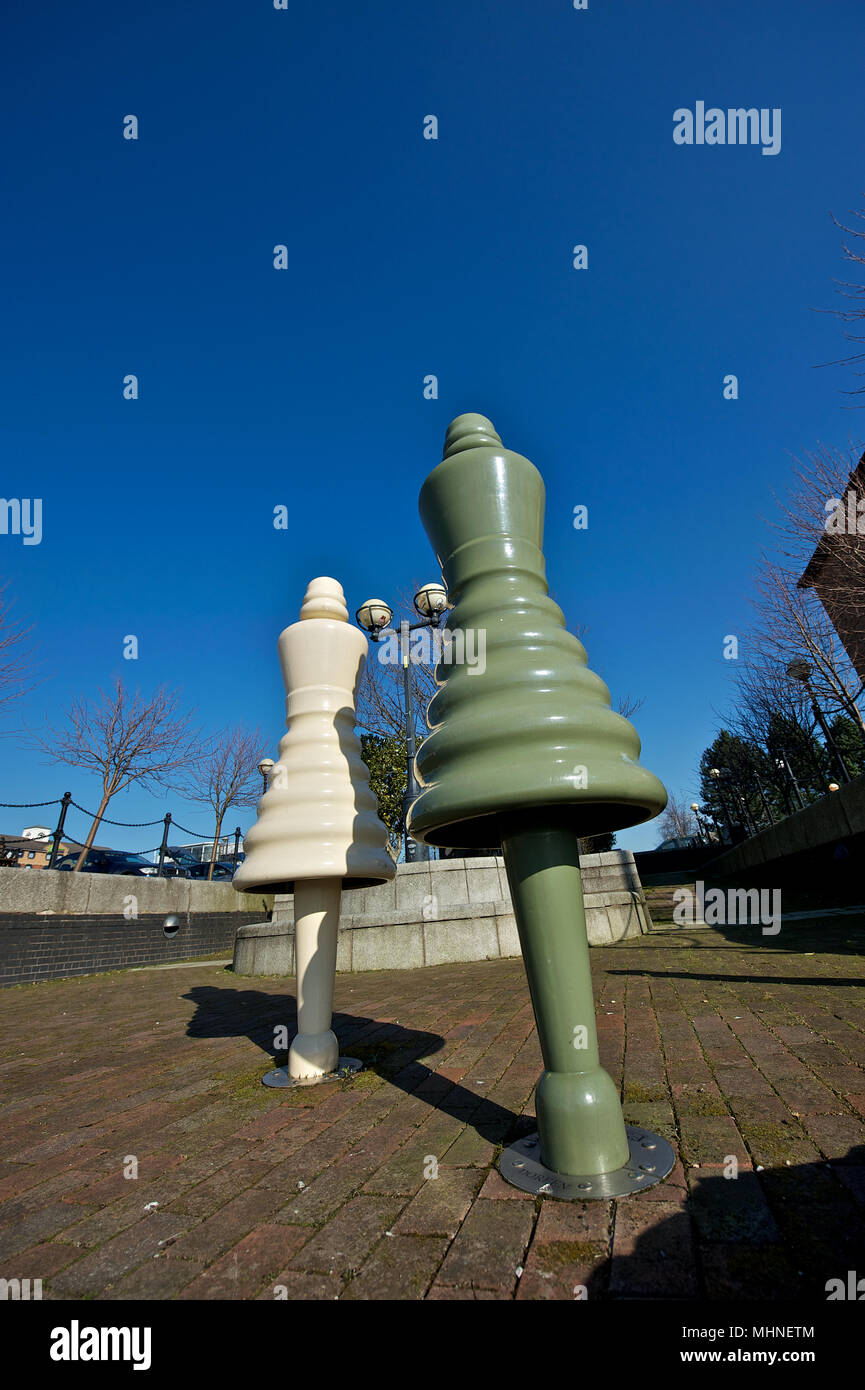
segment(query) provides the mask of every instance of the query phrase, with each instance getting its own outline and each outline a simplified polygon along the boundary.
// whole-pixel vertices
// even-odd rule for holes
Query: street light
[[[824,739],[834,758],[842,782],[848,783],[852,780],[812,688],[810,682],[812,668],[809,663],[801,659],[796,659],[788,663],[786,670],[788,677],[802,684],[810,698],[812,712],[823,733]]]
[[[414,605],[421,618],[431,623],[437,623],[448,609],[448,601],[447,592],[444,586],[438,583],[430,583],[421,587],[414,597]]]
[[[393,617],[393,611],[384,601],[377,599],[372,599],[367,601],[357,610],[356,620],[361,627],[373,636],[374,640],[378,640],[376,635],[387,629]]]
[[[268,787],[268,779],[275,764],[273,759],[267,758],[263,758],[258,764],[258,770],[262,777],[263,781],[263,790],[266,794]]]
[[[413,768],[416,750],[413,706],[409,665],[409,634],[418,629],[438,627],[449,606],[447,592],[442,583],[427,583],[415,593],[413,603],[421,621],[411,623],[404,618],[400,623],[400,658],[403,669],[404,689],[406,745],[406,788],[402,805],[402,822],[406,863],[424,861],[430,859],[430,847],[410,838],[407,830],[408,810],[421,791]],[[389,626],[393,619],[393,609],[381,599],[369,599],[356,612],[356,622],[369,634],[372,641],[378,643],[383,637],[397,635]]]

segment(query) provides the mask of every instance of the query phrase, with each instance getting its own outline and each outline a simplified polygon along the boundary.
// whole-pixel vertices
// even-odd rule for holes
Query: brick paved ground
[[[862,1266],[865,1237],[865,1000],[861,965],[865,919],[786,927],[776,939],[731,929],[667,931],[592,952],[603,1062],[622,1085],[627,1118],[671,1137],[682,1159],[669,1180],[643,1194],[613,1203],[537,1201],[502,1183],[493,1164],[500,1144],[532,1129],[532,1092],[541,1062],[521,962],[502,961],[338,978],[336,1029],[344,1052],[363,1057],[370,1070],[351,1083],[292,1093],[268,1091],[259,1082],[271,1059],[274,1026],[293,1028],[293,980],[242,980],[215,964],[88,977],[3,991],[0,1066],[0,1277],[43,1279],[44,1298],[272,1299],[280,1285],[289,1299],[573,1299],[575,1286],[585,1285],[589,1298],[825,1298],[825,1281]],[[740,1176],[725,1179],[732,1155]],[[137,1181],[122,1174],[137,1159]]]

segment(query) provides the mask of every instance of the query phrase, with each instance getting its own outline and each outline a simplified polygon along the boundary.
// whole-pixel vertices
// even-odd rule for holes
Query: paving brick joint
[[[533,1130],[533,1089],[542,1065],[522,963],[499,960],[337,977],[335,1027],[342,1053],[361,1057],[367,1070],[352,1081],[294,1092],[269,1091],[259,1083],[263,1072],[286,1059],[275,1030],[295,1031],[294,980],[240,978],[213,962],[166,969],[84,976],[4,989],[0,1060],[0,1278],[42,1280],[43,1299],[472,1300],[826,1300],[826,1282],[865,1268],[865,1002],[861,966],[865,917],[790,925],[769,942],[756,929],[667,929],[592,951],[602,1061],[621,1088],[626,1120],[658,1130],[675,1144],[679,1160],[669,1180],[639,1195],[612,1202],[561,1202],[532,1198],[501,1181],[495,1162],[502,1145]]]

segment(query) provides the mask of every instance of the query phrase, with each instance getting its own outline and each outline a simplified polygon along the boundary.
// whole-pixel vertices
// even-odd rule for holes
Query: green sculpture
[[[545,1067],[536,1094],[539,1139],[522,1140],[502,1154],[502,1174],[526,1190],[569,1196],[609,1197],[650,1185],[670,1172],[675,1156],[666,1142],[642,1130],[626,1131],[617,1090],[599,1061],[577,842],[578,837],[631,826],[659,814],[668,800],[661,782],[639,764],[640,740],[628,721],[611,710],[608,688],[588,667],[583,646],[566,628],[561,610],[548,596],[542,548],[545,485],[531,461],[504,448],[489,419],[468,413],[454,420],[447,431],[443,461],[427,479],[420,493],[420,516],[440,563],[453,608],[446,627],[453,634],[485,633],[484,669],[444,658],[436,670],[438,689],[427,710],[430,733],[417,752],[416,767],[422,789],[410,811],[409,830],[415,838],[440,847],[502,845]]]

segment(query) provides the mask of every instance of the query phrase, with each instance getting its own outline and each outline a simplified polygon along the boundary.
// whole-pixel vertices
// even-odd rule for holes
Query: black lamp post
[[[746,832],[750,835],[758,833],[759,828],[749,803],[747,794],[742,792],[742,785],[747,789],[750,781],[746,781],[742,784],[736,784],[733,794],[741,809],[739,813]]]
[[[263,792],[267,793],[268,787],[268,780],[273,768],[275,764],[273,759],[267,758],[263,758],[258,764],[258,770],[262,777],[263,783]]]
[[[707,826],[700,813],[699,804],[695,802],[690,804],[690,808],[695,818],[697,824],[700,837],[707,845],[711,843],[710,837]]]
[[[408,812],[421,790],[414,771],[414,763],[416,748],[413,703],[410,675],[409,638],[411,632],[421,629],[438,629],[448,608],[447,591],[441,583],[424,584],[414,597],[414,606],[420,616],[420,621],[412,623],[405,619],[399,623],[400,657],[403,670],[406,749],[406,787],[402,805],[402,820],[405,862],[421,862],[431,858],[430,847],[412,839],[408,834],[407,825]],[[389,626],[393,618],[393,610],[382,600],[372,599],[366,601],[357,612],[356,621],[370,636],[372,641],[378,643],[382,638],[398,635]]]
[[[799,810],[804,809],[805,802],[798,782],[792,769],[787,751],[782,748],[776,748],[775,766],[785,773],[789,783],[795,792]]]
[[[718,795],[721,805],[730,843],[732,846],[734,839],[733,824],[721,781],[730,777],[726,769],[711,768],[708,775],[716,782]]]
[[[752,775],[753,781],[759,794],[769,825],[772,827],[775,823],[770,804],[767,798],[762,781],[756,771],[752,771]]]
[[[838,771],[842,782],[848,783],[852,780],[845,763],[810,684],[812,668],[807,661],[796,659],[787,664],[787,675],[803,685],[810,699],[812,712],[822,732]]]

